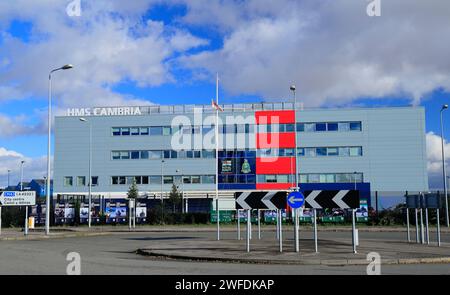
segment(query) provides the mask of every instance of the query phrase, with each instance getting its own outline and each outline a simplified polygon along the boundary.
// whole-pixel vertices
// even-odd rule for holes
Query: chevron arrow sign
[[[236,205],[236,209],[269,209],[267,210],[286,209],[286,203],[287,191],[271,191],[267,192],[235,192]]]
[[[336,208],[345,209],[356,209],[360,207],[360,199],[358,190],[315,190],[311,191],[303,191],[305,198],[305,208],[326,209],[338,209]]]

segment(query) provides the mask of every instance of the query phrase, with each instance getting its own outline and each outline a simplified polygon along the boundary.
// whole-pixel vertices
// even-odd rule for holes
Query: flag
[[[223,110],[217,103],[217,102],[212,99],[212,103],[211,104],[214,109],[215,107],[215,109],[220,111],[223,112]]]

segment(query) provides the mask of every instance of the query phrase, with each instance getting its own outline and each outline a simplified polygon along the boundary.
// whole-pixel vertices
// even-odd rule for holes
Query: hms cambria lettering
[[[142,115],[141,111],[139,107],[106,107],[104,108],[71,108],[67,110],[67,116],[121,116],[138,115]]]

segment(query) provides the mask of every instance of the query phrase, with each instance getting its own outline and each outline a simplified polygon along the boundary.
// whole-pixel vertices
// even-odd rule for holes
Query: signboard
[[[408,195],[406,198],[406,202],[407,208],[442,208],[443,203],[441,199],[438,194],[434,193],[429,193],[431,194],[413,195]]]
[[[305,196],[305,207],[309,208],[322,209],[326,208],[355,209],[360,208],[360,204],[359,191],[357,190],[314,190],[312,191],[304,191],[303,193]]]
[[[286,197],[287,193],[284,191],[272,191],[268,192],[235,192],[236,205],[236,209],[266,209],[270,210],[283,209],[286,207]]]
[[[295,191],[290,193],[289,194],[287,198],[287,202],[290,207],[294,209],[297,209],[303,206],[304,202],[305,199],[303,194],[300,192]]]
[[[31,206],[36,204],[36,192],[34,191],[3,191],[5,192],[0,192],[0,205],[3,206]]]

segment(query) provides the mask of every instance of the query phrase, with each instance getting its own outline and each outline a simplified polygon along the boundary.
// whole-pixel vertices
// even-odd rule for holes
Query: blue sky
[[[205,0],[193,1],[172,1],[146,0],[130,3],[115,0],[81,1],[81,16],[67,16],[66,7],[71,1],[61,0],[35,1],[19,0],[0,3],[0,146],[0,186],[4,185],[8,168],[17,176],[19,159],[25,157],[28,163],[26,177],[39,177],[45,173],[47,89],[47,71],[66,63],[74,63],[75,69],[57,73],[54,78],[55,111],[59,114],[69,107],[139,104],[153,103],[160,104],[208,103],[215,94],[214,76],[217,71],[221,78],[220,100],[224,103],[286,100],[290,98],[289,84],[296,83],[299,97],[309,107],[389,106],[422,105],[426,110],[427,144],[433,145],[429,149],[430,183],[438,183],[440,146],[436,146],[440,135],[439,112],[442,104],[450,102],[449,83],[450,65],[447,58],[450,42],[441,36],[450,36],[450,20],[444,12],[450,8],[448,1],[433,1],[432,5],[417,1],[396,0],[384,3],[381,17],[371,18],[366,15],[364,2],[341,1],[281,0],[276,2],[264,0],[232,1]],[[450,124],[446,123],[445,137],[450,138]],[[450,123],[450,111],[444,117]],[[407,2],[409,11],[402,9]]]

